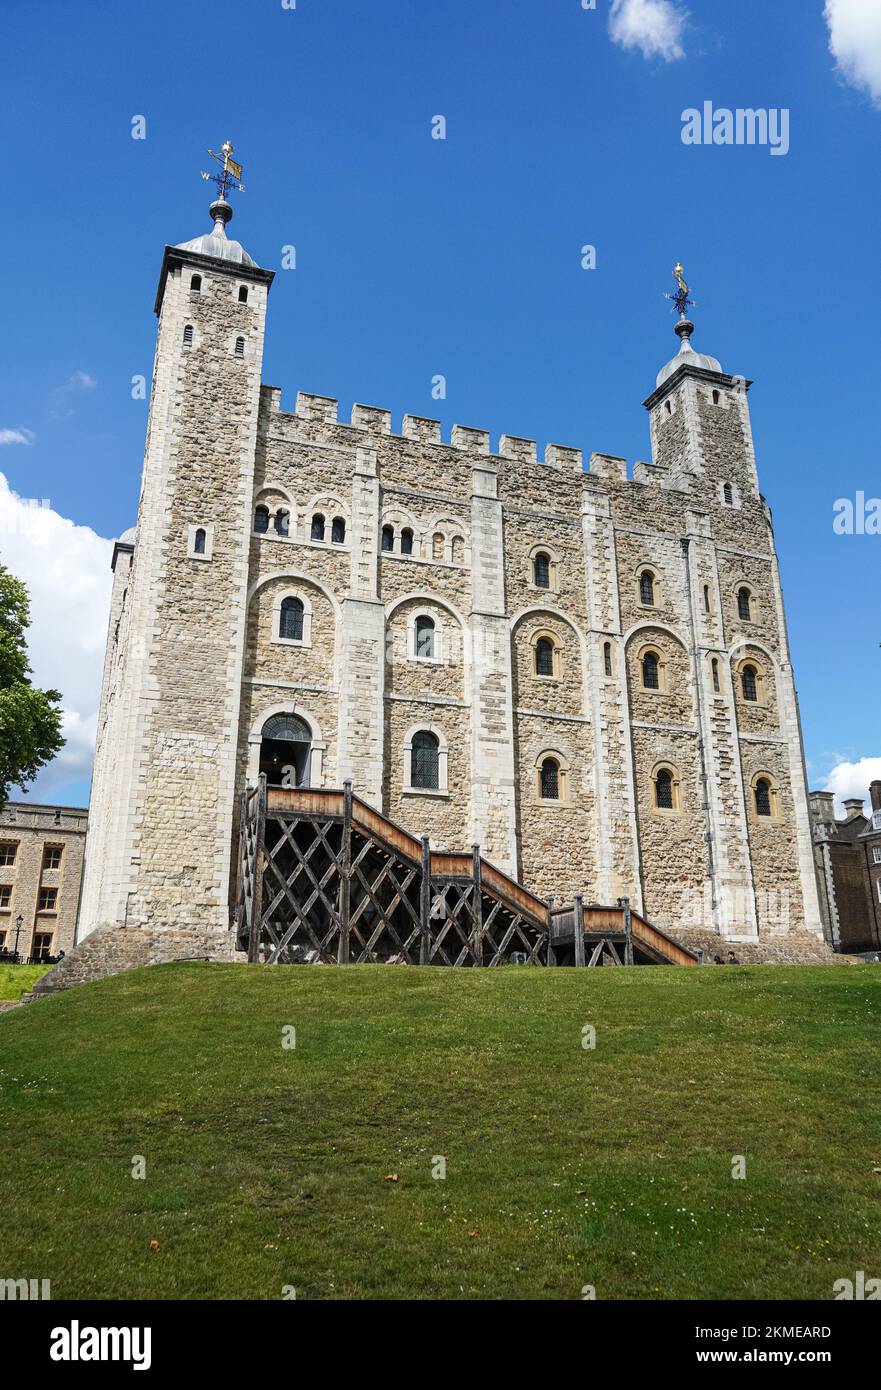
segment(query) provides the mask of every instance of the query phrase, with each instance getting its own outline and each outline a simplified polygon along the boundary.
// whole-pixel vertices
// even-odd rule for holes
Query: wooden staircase
[[[237,943],[253,963],[375,963],[465,966],[655,963],[695,965],[699,958],[630,910],[625,898],[614,908],[587,906],[578,895],[572,907],[556,909],[482,857],[478,845],[469,853],[431,850],[428,836],[415,837],[354,794],[350,782],[341,790],[268,788],[262,775],[258,786],[243,792],[240,808],[240,842],[235,913]]]

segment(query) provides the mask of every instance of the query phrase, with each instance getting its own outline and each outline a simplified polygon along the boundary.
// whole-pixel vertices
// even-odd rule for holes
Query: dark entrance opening
[[[297,716],[284,714],[272,716],[263,727],[259,771],[266,774],[268,786],[294,788],[304,788],[310,786],[310,772],[312,732],[307,723]]]

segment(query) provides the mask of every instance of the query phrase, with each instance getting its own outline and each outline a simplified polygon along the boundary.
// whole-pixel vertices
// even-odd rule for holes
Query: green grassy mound
[[[52,968],[48,965],[0,965],[0,1000],[18,1000],[25,993],[31,990],[36,982]]]
[[[53,1298],[280,1298],[292,1286],[298,1298],[580,1298],[586,1284],[601,1298],[830,1298],[836,1278],[878,1274],[881,1254],[881,968],[865,967],[453,971],[394,967],[307,968],[179,964],[123,975],[0,1015],[0,1276],[50,1278]],[[597,1029],[595,1049],[582,1047],[585,1024]],[[746,1158],[745,1180],[731,1177],[736,1155]],[[144,1181],[131,1177],[137,1155],[147,1164]],[[435,1155],[446,1158],[446,1178],[434,1178]],[[282,1046],[289,1027],[296,1028],[296,1048]]]

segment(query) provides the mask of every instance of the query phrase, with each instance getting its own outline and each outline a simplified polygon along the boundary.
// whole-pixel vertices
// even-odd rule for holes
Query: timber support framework
[[[698,958],[632,911],[626,898],[612,908],[586,907],[580,894],[571,907],[555,907],[552,900],[543,900],[483,858],[476,844],[469,853],[432,850],[427,836],[415,837],[355,795],[350,781],[341,790],[268,788],[262,774],[257,786],[242,793],[234,928],[239,949],[254,963],[372,963],[493,967],[505,964],[540,965],[697,964]]]

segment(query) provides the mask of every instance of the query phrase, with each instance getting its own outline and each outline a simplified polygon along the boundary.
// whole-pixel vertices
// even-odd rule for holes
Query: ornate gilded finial
[[[227,141],[222,145],[220,154],[209,149],[208,153],[222,166],[222,170],[218,175],[202,171],[202,178],[216,183],[219,191],[219,198],[226,202],[228,193],[232,188],[240,192],[245,191],[244,185],[240,182],[243,170],[241,165],[232,159],[234,148],[231,142]]]
[[[665,298],[673,303],[678,311],[681,320],[688,320],[688,310],[692,307],[697,307],[695,302],[690,297],[690,288],[684,277],[684,266],[678,262],[672,273],[678,285],[678,292],[674,294],[665,293]]]

